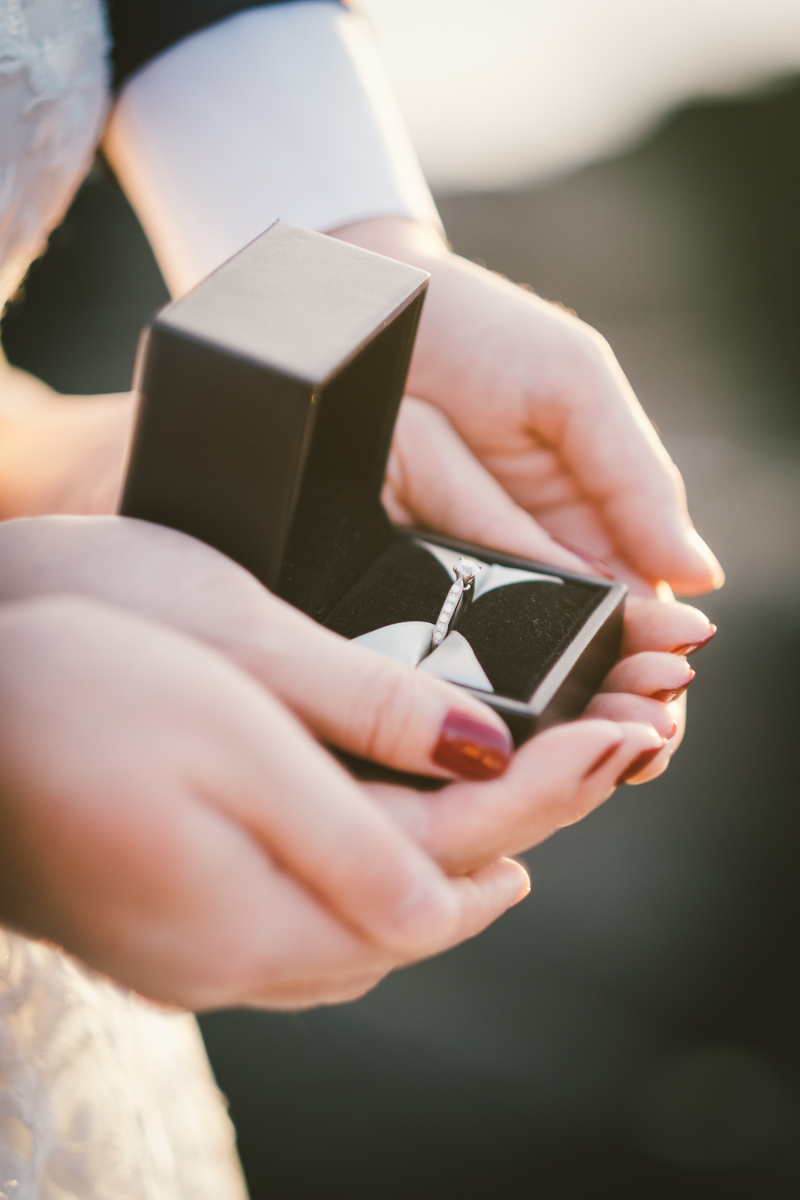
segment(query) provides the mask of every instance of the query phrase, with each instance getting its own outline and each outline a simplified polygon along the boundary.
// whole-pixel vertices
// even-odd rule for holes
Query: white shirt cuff
[[[372,217],[399,215],[441,226],[440,218],[382,70],[378,54],[364,19],[327,0],[307,0],[242,12],[188,38],[155,59],[127,82],[112,114],[104,142],[105,152],[144,227],[172,295],[181,294],[278,219],[323,232]]]

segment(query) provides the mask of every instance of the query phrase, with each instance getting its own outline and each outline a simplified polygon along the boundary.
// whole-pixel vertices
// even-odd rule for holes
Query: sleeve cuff
[[[365,20],[328,0],[309,0],[243,12],[189,37],[147,65],[125,85],[110,119],[103,148],[141,221],[172,294],[181,294],[278,219],[323,232],[377,216],[402,216],[443,227],[383,71]]]

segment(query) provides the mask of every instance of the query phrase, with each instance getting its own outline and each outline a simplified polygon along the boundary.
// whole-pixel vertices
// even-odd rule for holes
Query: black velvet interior
[[[373,492],[363,487],[323,481],[306,482],[298,502],[276,593],[318,621],[323,621],[335,604],[360,580],[364,582],[365,574],[387,546],[391,546],[397,536],[382,505]]]
[[[302,485],[292,518],[276,593],[321,622],[397,536],[379,500],[397,411],[402,394],[422,302],[420,294],[319,390],[316,422],[302,473]],[[378,619],[373,629],[388,622]]]
[[[605,593],[603,589],[566,580],[561,587],[535,580],[493,589],[476,600],[457,621],[455,626],[470,644],[496,693],[527,702],[552,664],[572,639]]]
[[[538,581],[495,588],[461,610],[452,625],[470,644],[497,694],[527,702],[553,663],[575,635],[605,594],[605,588],[566,580],[560,586]],[[331,611],[324,624],[350,638],[402,621],[427,621],[435,624],[453,577],[431,553],[400,535]]]
[[[425,621],[435,623],[454,578],[430,553],[404,537],[395,535],[396,540],[375,562],[371,568],[345,596],[330,614],[325,624],[346,637],[352,638],[390,624],[407,621]]]

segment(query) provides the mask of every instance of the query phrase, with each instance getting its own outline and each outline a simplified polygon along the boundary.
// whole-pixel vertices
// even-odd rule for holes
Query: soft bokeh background
[[[570,0],[370,0],[354,0],[372,23],[395,91],[431,184],[438,190],[488,189],[540,180],[623,147],[675,105],[694,98],[729,95],[800,70],[800,6],[796,0]]]
[[[666,777],[642,788],[622,788],[603,810],[529,854],[533,894],[487,934],[443,958],[399,974],[357,1005],[300,1015],[225,1013],[203,1018],[204,1033],[221,1084],[230,1098],[254,1200],[340,1194],[354,1198],[518,1196],[570,1200],[605,1191],[625,1200],[795,1197],[800,1191],[799,795],[797,786],[800,544],[800,84],[788,80],[766,93],[688,105],[643,142],[640,133],[655,112],[630,93],[622,139],[637,131],[640,143],[617,157],[564,174],[563,168],[620,142],[579,144],[580,105],[571,107],[549,159],[516,130],[517,168],[448,150],[442,133],[441,210],[456,249],[576,309],[606,334],[686,477],[695,521],[730,573],[726,590],[702,602],[721,633],[697,658],[688,741]],[[8,356],[65,391],[104,391],[128,386],[138,328],[167,295],[134,217],[113,185],[94,175],[4,325]],[[699,36],[693,43],[693,74],[670,98],[720,91],[798,66],[797,1],[761,0],[760,51],[703,75]],[[531,68],[524,119],[544,136],[563,99],[556,76],[543,88],[541,46]],[[515,9],[520,20],[541,19],[550,6],[506,0],[487,6],[463,2],[471,17]],[[565,1],[550,21],[573,33],[596,4]],[[747,5],[729,0],[702,28],[739,29]],[[433,29],[447,5],[405,0],[405,9]],[[638,64],[639,78],[654,87],[652,37]],[[671,10],[679,26],[707,8],[675,1]],[[387,30],[398,6],[368,0]],[[667,65],[688,42],[662,34]],[[575,72],[582,76],[591,44],[584,39]],[[582,115],[592,117],[590,78]],[[538,186],[499,187],[538,177]],[[639,5],[653,16],[670,5]]]

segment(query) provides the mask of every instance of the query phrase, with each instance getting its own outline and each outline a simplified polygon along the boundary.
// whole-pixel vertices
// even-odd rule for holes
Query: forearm
[[[146,231],[173,294],[183,292],[278,219],[324,232],[368,218],[390,215],[411,218],[431,228],[440,227],[439,217],[385,79],[365,21],[335,3],[281,4],[243,13],[191,36],[148,65],[125,85],[109,124],[104,148]]]

